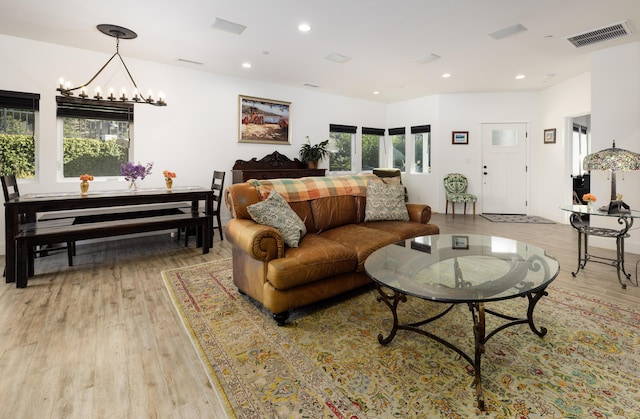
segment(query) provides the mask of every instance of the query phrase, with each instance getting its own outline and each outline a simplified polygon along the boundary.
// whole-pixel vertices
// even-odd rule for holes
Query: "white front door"
[[[526,145],[527,127],[524,123],[516,124],[483,124],[483,166],[482,213],[514,214],[527,214],[526,192],[527,178],[527,149]]]

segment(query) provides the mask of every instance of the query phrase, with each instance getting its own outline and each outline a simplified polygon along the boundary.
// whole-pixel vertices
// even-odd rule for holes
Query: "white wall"
[[[532,148],[532,159],[540,163],[532,168],[535,174],[532,178],[532,190],[537,191],[535,195],[538,199],[532,199],[532,212],[541,216],[559,222],[568,223],[569,213],[561,210],[559,206],[572,204],[572,185],[570,160],[572,132],[568,124],[573,117],[589,114],[591,110],[591,74],[585,74],[545,90],[539,94],[539,103],[540,125],[533,135],[532,140],[536,146]],[[543,144],[543,130],[556,128],[556,144]]]
[[[230,184],[230,170],[236,160],[263,156],[275,150],[291,158],[297,157],[299,147],[308,135],[314,143],[327,139],[329,123],[385,128],[430,124],[432,128],[432,174],[402,176],[412,201],[429,203],[435,211],[443,212],[445,203],[442,179],[447,172],[459,171],[469,175],[471,192],[481,195],[481,127],[483,123],[524,122],[528,124],[529,135],[528,158],[529,162],[528,213],[566,223],[566,216],[558,207],[569,202],[571,194],[570,169],[566,155],[568,134],[565,128],[567,118],[588,113],[592,114],[593,149],[606,148],[615,137],[618,146],[640,152],[638,112],[640,108],[640,44],[636,43],[599,51],[593,54],[593,71],[540,92],[484,93],[437,95],[386,105],[316,92],[303,87],[293,88],[212,74],[179,66],[172,66],[125,58],[130,70],[143,91],[161,88],[167,96],[168,106],[164,108],[136,104],[133,159],[142,162],[155,161],[155,172],[142,186],[161,186],[163,169],[177,172],[176,184],[210,186],[212,170],[226,170]],[[0,89],[41,93],[41,106],[38,128],[39,147],[37,151],[39,178],[34,182],[26,181],[20,183],[22,193],[49,191],[76,191],[78,180],[64,180],[57,177],[59,148],[55,110],[56,84],[61,75],[77,84],[85,82],[104,64],[109,55],[0,35],[0,51],[3,61],[0,71]],[[238,143],[238,94],[291,102],[292,145],[263,145]],[[632,206],[640,209],[639,173],[629,173],[619,182],[618,189]],[[608,196],[608,184],[604,175],[593,174],[592,187],[598,198]],[[451,145],[451,132],[455,131],[469,131],[469,146]],[[92,190],[126,188],[123,181],[93,181]],[[557,128],[556,145],[543,144],[543,129]],[[109,75],[115,87],[120,85],[116,69]],[[2,236],[4,223],[0,222]],[[391,148],[387,138],[387,151]]]
[[[614,139],[617,147],[638,153],[640,148],[640,43],[632,43],[595,52],[592,56],[592,151],[610,148]],[[617,173],[617,192],[623,194],[623,200],[634,209],[640,209],[640,172]],[[598,204],[608,204],[610,197],[610,183],[605,172],[592,171],[591,182],[591,189],[598,199]],[[632,229],[630,238],[625,241],[626,250],[640,254],[640,234]],[[620,228],[614,220],[605,221],[598,217],[593,217],[592,223],[613,228]],[[594,238],[592,245],[612,247],[612,240]]]
[[[469,181],[469,192],[478,195],[477,212],[481,212],[482,204],[482,146],[481,139],[483,123],[514,122],[523,122],[531,125],[537,118],[537,93],[529,92],[517,93],[480,93],[440,95],[414,100],[395,103],[388,106],[388,127],[432,124],[432,172],[428,174],[405,174],[402,181],[408,186],[410,199],[416,202],[426,202],[437,212],[445,212],[445,195],[442,180],[447,173],[458,172],[465,174]],[[453,145],[451,139],[452,131],[469,131],[469,145]]]
[[[438,123],[439,117],[439,102],[441,98],[437,95],[400,102],[388,105],[387,112],[386,128],[398,128],[405,127],[407,140],[410,138],[410,126],[431,125],[432,150],[432,165],[435,158],[440,154],[439,145],[433,139],[438,135],[440,128]],[[438,189],[439,185],[437,177],[432,174],[414,174],[406,173],[402,175],[403,183],[407,188],[410,201],[418,203],[428,203],[437,212]],[[410,148],[406,150],[407,168],[411,168],[411,163],[415,161],[414,150]],[[386,144],[387,154],[390,154],[393,149],[390,138],[386,138]],[[390,163],[392,158],[387,157]]]
[[[142,182],[142,187],[159,187],[163,185],[162,171],[166,169],[178,173],[174,185],[197,185],[209,187],[214,169],[227,171],[227,185],[231,183],[231,168],[237,159],[247,160],[254,157],[260,158],[276,150],[291,158],[295,158],[307,135],[314,144],[328,138],[330,123],[385,128],[386,111],[382,104],[315,92],[304,88],[291,88],[212,74],[192,69],[125,58],[126,63],[141,91],[146,92],[151,86],[157,94],[159,87],[167,95],[168,107],[135,105],[134,142],[132,161],[155,162],[153,174]],[[0,90],[22,91],[41,94],[39,117],[37,127],[38,144],[37,159],[39,165],[37,181],[20,181],[21,194],[48,191],[76,191],[79,187],[79,180],[57,178],[57,168],[60,164],[55,101],[57,83],[60,77],[73,81],[75,86],[84,83],[105,63],[110,55],[0,35],[0,56],[4,57],[0,70]],[[252,144],[238,143],[238,94],[291,102],[291,145]],[[124,189],[128,186],[121,180],[91,182],[91,190]],[[125,82],[117,79],[125,73],[116,67],[108,75],[117,92]],[[0,236],[4,236],[4,212],[0,217]],[[225,207],[222,218],[229,218]],[[0,251],[4,251],[3,241]]]

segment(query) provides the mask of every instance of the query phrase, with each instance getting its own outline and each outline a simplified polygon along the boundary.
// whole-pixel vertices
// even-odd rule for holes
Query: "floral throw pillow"
[[[369,181],[367,187],[366,196],[365,217],[365,221],[399,220],[404,221],[409,221],[409,215],[404,200],[404,187],[401,185],[390,185],[380,182],[373,182]]]
[[[274,188],[266,200],[254,204],[247,207],[247,211],[255,222],[275,228],[279,231],[283,238],[286,245],[290,247],[298,247],[300,239],[307,233],[307,231],[304,223],[279,193]]]

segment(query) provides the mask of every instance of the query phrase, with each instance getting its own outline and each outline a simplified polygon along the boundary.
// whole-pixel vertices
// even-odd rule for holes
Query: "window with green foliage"
[[[36,174],[35,145],[35,129],[36,113],[39,109],[40,94],[35,94],[0,90],[0,175],[14,174],[18,178],[35,178]]]
[[[352,166],[354,149],[353,147],[355,135],[357,128],[358,127],[332,124],[330,126],[330,146],[329,144],[330,155],[329,170],[332,172],[348,172],[354,170]]]
[[[411,133],[413,134],[414,148],[414,164],[412,170],[413,173],[430,173],[431,171],[430,156],[431,158],[430,149],[430,125],[423,125],[421,126],[415,126],[411,127]]]
[[[400,169],[404,173],[406,169],[406,147],[405,128],[403,127],[401,128],[397,128],[389,129],[389,133],[391,137],[392,149],[392,167]]]
[[[85,173],[104,177],[121,175],[121,164],[126,163],[130,159],[131,135],[133,123],[133,105],[114,102],[85,102],[73,98],[57,97],[58,110],[57,114],[63,125],[63,177],[77,177]]]
[[[380,166],[380,146],[381,140],[384,136],[385,129],[362,127],[362,148],[361,171],[369,171]]]

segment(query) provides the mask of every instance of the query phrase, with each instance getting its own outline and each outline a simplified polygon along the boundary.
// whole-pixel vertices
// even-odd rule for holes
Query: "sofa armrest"
[[[231,219],[226,226],[226,237],[233,245],[253,258],[264,262],[284,256],[284,241],[280,233],[277,229],[257,223],[252,220],[244,219]]]
[[[421,204],[414,204],[408,203],[406,204],[409,215],[410,221],[417,222],[424,224],[428,223],[431,217],[431,207],[427,205]]]

